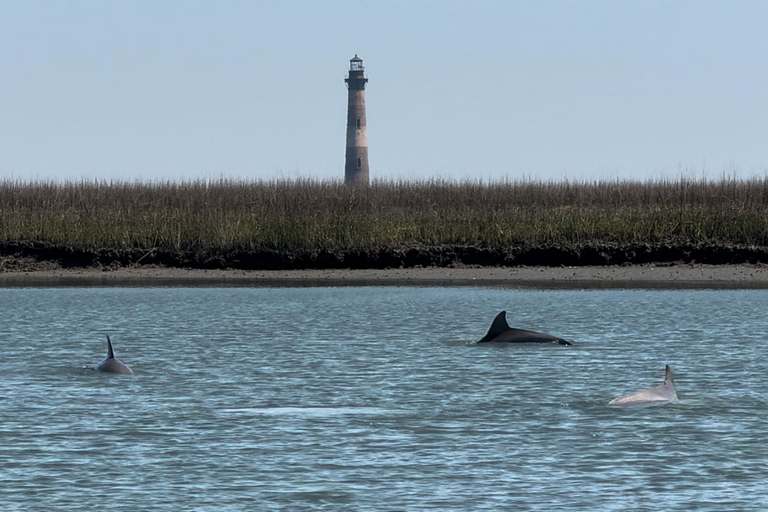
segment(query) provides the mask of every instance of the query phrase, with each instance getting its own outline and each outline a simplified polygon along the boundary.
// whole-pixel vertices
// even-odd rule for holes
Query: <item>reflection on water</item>
[[[473,288],[368,288],[118,288],[0,289],[0,412],[0,503],[3,510],[79,510],[108,498],[111,510],[163,509],[228,510],[259,509],[407,510],[428,509],[469,510],[617,510],[764,510],[768,504],[764,487],[768,457],[767,375],[768,291],[536,290]],[[574,340],[574,348],[549,345],[475,346],[502,308],[513,326],[545,331]],[[680,403],[663,407],[615,408],[606,405],[613,397],[660,384],[666,362],[674,368]],[[104,358],[106,333],[112,337],[119,358],[134,370],[135,375],[106,375],[83,368]]]

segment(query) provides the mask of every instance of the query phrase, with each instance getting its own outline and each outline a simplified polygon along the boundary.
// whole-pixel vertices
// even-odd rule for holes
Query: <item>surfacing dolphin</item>
[[[123,374],[133,374],[132,370],[126,365],[121,362],[115,357],[113,347],[109,337],[107,334],[107,340],[108,350],[107,357],[94,367],[95,370],[108,373]]]
[[[664,384],[619,397],[611,401],[608,405],[625,405],[648,404],[655,404],[672,403],[678,401],[673,375],[671,367],[667,364],[665,370],[665,375]]]
[[[522,343],[551,343],[563,345],[572,346],[572,343],[564,339],[553,336],[549,334],[536,332],[522,329],[511,328],[506,321],[506,311],[502,311],[495,318],[487,334],[476,343],[497,343],[501,342]]]

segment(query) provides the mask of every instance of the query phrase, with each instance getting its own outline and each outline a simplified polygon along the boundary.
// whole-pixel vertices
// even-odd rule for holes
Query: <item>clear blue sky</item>
[[[0,0],[0,179],[190,179],[216,177],[267,179],[284,177],[343,178],[347,92],[343,80],[355,52],[363,58],[370,81],[367,90],[369,152],[372,178],[515,179],[525,177],[548,179],[651,178],[681,175],[718,177],[724,173],[765,176],[768,168],[768,1],[647,0],[627,1],[486,0],[318,1],[99,0]]]

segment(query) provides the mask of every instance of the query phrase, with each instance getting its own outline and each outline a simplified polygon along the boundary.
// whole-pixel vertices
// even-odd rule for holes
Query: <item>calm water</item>
[[[212,510],[766,510],[768,506],[768,291],[530,290],[478,288],[116,288],[0,289],[0,510]],[[577,346],[472,346],[503,308],[512,325],[547,331],[573,340]],[[674,367],[681,403],[658,407],[614,408],[605,404],[615,396],[662,383],[665,362]],[[84,368],[105,356],[105,334],[111,334],[119,358],[135,370],[132,376],[105,375]]]

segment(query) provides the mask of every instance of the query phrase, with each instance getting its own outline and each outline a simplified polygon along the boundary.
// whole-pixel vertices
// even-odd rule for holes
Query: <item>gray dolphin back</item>
[[[95,366],[95,370],[107,373],[124,374],[133,374],[132,370],[126,365],[121,362],[115,357],[112,343],[110,338],[107,334],[107,357]]]
[[[511,343],[553,343],[563,345],[572,345],[570,342],[552,335],[523,329],[511,328],[506,319],[506,311],[501,311],[494,319],[487,334],[476,343],[487,343],[491,342],[498,343],[504,342]]]
[[[480,340],[477,343],[489,342],[498,337],[505,332],[511,329],[507,322],[506,317],[506,311],[501,311],[495,318],[492,323],[487,334]]]

